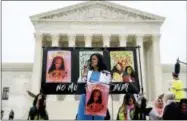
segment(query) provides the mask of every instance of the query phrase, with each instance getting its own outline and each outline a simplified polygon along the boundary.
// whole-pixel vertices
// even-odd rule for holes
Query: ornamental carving
[[[82,21],[86,20],[91,21],[108,20],[151,20],[153,19],[142,15],[134,14],[136,13],[129,12],[119,9],[112,7],[97,3],[97,4],[92,5],[88,6],[86,6],[76,9],[71,10],[64,12],[59,13],[48,16],[46,16],[39,19],[42,19],[63,20],[72,21],[70,20]]]

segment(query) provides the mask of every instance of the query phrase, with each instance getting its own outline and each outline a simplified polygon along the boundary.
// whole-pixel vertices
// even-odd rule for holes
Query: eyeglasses
[[[158,102],[159,103],[163,103],[163,100],[159,99]]]

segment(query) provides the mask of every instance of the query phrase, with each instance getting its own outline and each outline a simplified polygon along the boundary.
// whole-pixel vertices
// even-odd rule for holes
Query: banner
[[[107,109],[108,105],[109,87],[109,85],[94,84],[90,84],[90,82],[87,86],[86,95],[86,100],[85,113],[86,115],[101,116],[106,116]]]
[[[109,91],[110,94],[116,94],[135,93],[139,93],[140,89],[139,85],[137,61],[136,52],[136,48],[99,48],[87,48],[77,47],[73,48],[69,47],[68,48],[54,47],[43,47],[43,58],[42,73],[42,77],[41,90],[46,94],[86,94],[85,85],[87,83],[82,81],[82,77],[84,68],[85,66],[88,72],[90,61],[90,56],[95,53],[99,53],[103,55],[104,63],[107,67],[107,70],[111,72],[112,79],[110,84]]]

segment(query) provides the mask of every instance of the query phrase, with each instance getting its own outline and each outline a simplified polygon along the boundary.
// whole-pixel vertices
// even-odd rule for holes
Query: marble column
[[[140,48],[140,58],[141,63],[140,64],[141,64],[141,68],[142,80],[141,80],[140,69],[139,60],[138,58],[139,73],[139,77],[140,83],[141,85],[141,81],[143,82],[143,85],[140,86],[143,86],[144,92],[147,96],[146,92],[147,93],[145,75],[144,59],[144,49],[143,42],[144,36],[142,35],[137,35],[136,38],[136,45],[138,46],[139,44]],[[139,53],[137,53],[138,54],[139,56]]]
[[[53,34],[52,37],[52,46],[54,47],[58,47],[59,45],[59,36],[60,38],[59,34]]]
[[[155,94],[154,97],[155,97],[163,93],[163,84],[162,80],[163,82],[162,73],[163,75],[162,70],[162,68],[160,60],[160,35],[153,35],[152,38],[152,51],[153,49],[152,53],[153,61],[152,59],[153,71],[153,77],[155,86],[154,86],[155,88],[155,92],[154,90]]]
[[[103,37],[103,47],[110,47],[110,38],[111,36],[107,34],[104,34]]]
[[[76,39],[76,35],[74,34],[69,34],[68,37],[68,41],[69,47],[75,47],[76,45],[75,46]]]
[[[42,56],[43,58],[42,54],[43,56],[42,51],[42,44],[43,34],[39,33],[35,33],[35,54],[33,66],[32,78],[33,79],[29,81],[30,85],[29,83],[30,87],[30,92],[35,93],[33,94],[38,94],[40,92],[41,84],[42,67]]]
[[[84,40],[85,38],[85,47],[91,47],[92,45],[92,35],[85,35]]]
[[[120,48],[121,47],[126,47],[128,36],[126,35],[119,35]]]
[[[150,42],[152,41],[149,39],[148,40],[146,43],[144,47],[145,53],[144,52],[145,59],[144,61],[146,66],[144,67],[146,67],[145,71],[146,83],[147,93],[146,93],[148,100],[152,100],[156,98],[152,96],[154,87],[153,79],[154,77],[153,78],[152,65],[153,67],[152,62],[152,46]]]

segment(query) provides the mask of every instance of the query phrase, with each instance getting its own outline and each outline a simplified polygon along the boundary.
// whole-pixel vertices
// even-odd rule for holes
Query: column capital
[[[142,38],[146,36],[146,34],[135,34],[136,39],[137,38],[141,38],[140,37]]]
[[[144,36],[136,36],[136,43],[137,47],[138,45],[142,47],[143,46]]]
[[[86,34],[84,35],[85,47],[91,47],[92,43],[92,36],[94,35],[90,34]]]
[[[88,36],[89,37],[94,35],[90,33],[91,34],[84,34],[84,37]]]
[[[37,38],[42,38],[44,34],[42,33],[34,33],[34,37]]]
[[[85,34],[84,36],[85,40],[90,39],[91,39],[93,35],[91,34]]]
[[[103,42],[103,47],[110,47],[110,42],[111,34],[102,34]]]
[[[120,47],[125,47],[127,43],[128,35],[129,34],[120,34],[119,37]]]
[[[122,37],[128,37],[130,35],[128,34],[120,34],[117,36]]]
[[[60,36],[60,33],[51,33],[50,35],[55,37],[56,36]]]
[[[160,40],[161,34],[156,34],[152,35],[153,40],[155,41]]]
[[[74,33],[68,33],[67,36],[72,36],[73,37],[77,35]]]
[[[75,44],[76,38],[76,34],[70,33],[72,34],[68,34],[68,41],[69,47],[75,47],[76,45]]]
[[[102,37],[111,37],[112,35],[113,34],[104,33],[106,34],[102,34]]]
[[[52,34],[51,33],[52,41],[52,46],[59,46],[59,44],[60,34],[56,33]]]

